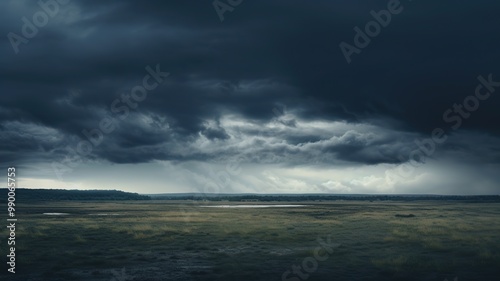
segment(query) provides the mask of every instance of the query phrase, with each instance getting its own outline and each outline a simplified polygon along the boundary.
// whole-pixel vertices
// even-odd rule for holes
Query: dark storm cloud
[[[369,11],[386,9],[388,1],[285,1],[246,1],[225,15],[222,23],[210,1],[72,1],[27,43],[19,45],[19,53],[15,54],[7,36],[2,42],[0,72],[0,112],[2,137],[1,154],[20,159],[60,159],[66,146],[74,146],[84,138],[81,131],[97,128],[103,117],[109,115],[112,102],[141,82],[146,66],[160,64],[162,70],[172,74],[165,83],[151,93],[126,120],[119,122],[117,130],[104,136],[104,141],[94,149],[92,156],[118,163],[136,163],[154,160],[217,159],[241,153],[253,162],[311,163],[316,161],[329,163],[346,162],[368,164],[401,162],[400,154],[408,155],[415,137],[428,137],[435,126],[449,129],[452,124],[443,122],[443,113],[475,91],[478,75],[493,74],[494,81],[500,81],[499,54],[500,41],[496,35],[500,20],[496,12],[500,4],[447,1],[401,1],[403,9],[360,54],[353,55],[351,64],[347,63],[338,45],[343,41],[353,44],[355,25],[361,28],[372,19]],[[462,129],[491,135],[494,143],[500,132],[497,122],[500,118],[498,93],[493,93],[490,98],[481,102],[478,109],[463,121]],[[374,140],[363,139],[370,131],[358,130],[354,133],[314,131],[299,133],[292,128],[315,121],[347,122],[353,126],[365,124],[388,129]],[[2,2],[1,34],[21,33],[23,15],[29,19],[40,9],[34,2],[29,6],[12,2]],[[227,115],[252,125],[227,128],[219,120]],[[278,130],[265,127],[276,121],[284,127]],[[237,145],[256,136],[260,136],[243,147]]]

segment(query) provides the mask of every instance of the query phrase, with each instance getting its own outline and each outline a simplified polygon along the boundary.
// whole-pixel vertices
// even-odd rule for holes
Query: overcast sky
[[[15,166],[21,187],[49,188],[117,189],[142,193],[190,192],[255,193],[390,193],[443,194],[500,194],[500,34],[500,3],[495,1],[339,1],[263,1],[247,0],[193,1],[69,0],[49,1],[43,8],[35,1],[0,1],[0,33],[3,37],[0,47],[0,156],[2,167]]]

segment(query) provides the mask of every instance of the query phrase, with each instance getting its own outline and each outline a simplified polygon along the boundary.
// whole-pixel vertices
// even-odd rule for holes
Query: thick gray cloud
[[[500,4],[492,2],[478,4],[468,1],[401,1],[402,12],[392,15],[390,22],[348,64],[338,45],[342,42],[354,45],[355,27],[363,28],[373,17],[369,12],[385,9],[390,1],[244,1],[230,12],[225,12],[222,23],[211,1],[74,1],[59,5],[57,13],[26,42],[13,47],[7,35],[11,32],[23,37],[23,16],[33,22],[33,15],[44,10],[34,1],[5,1],[1,2],[0,33],[5,35],[0,45],[0,130],[1,134],[0,153],[3,162],[20,165],[60,162],[68,157],[68,147],[74,149],[87,138],[82,130],[98,129],[102,120],[108,118],[115,121],[113,131],[109,133],[82,158],[119,164],[158,161],[200,161],[220,163],[236,158],[251,164],[278,164],[291,167],[305,165],[352,166],[406,163],[416,147],[415,140],[431,137],[434,128],[443,128],[450,136],[429,158],[450,158],[472,163],[499,163],[500,88],[478,104],[476,109],[463,115],[455,112],[454,104],[463,104],[480,83],[478,76],[500,81],[499,54],[500,41],[496,35],[500,20],[497,14]],[[112,109],[112,103],[142,83],[148,65],[154,68],[159,64],[162,71],[172,74],[160,86],[153,90],[122,121]],[[444,121],[443,113],[452,110]]]

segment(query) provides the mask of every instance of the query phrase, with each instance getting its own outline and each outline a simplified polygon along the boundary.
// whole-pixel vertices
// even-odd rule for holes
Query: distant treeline
[[[500,195],[473,195],[469,196],[451,195],[339,195],[317,194],[285,194],[281,195],[277,194],[200,194],[196,193],[174,194],[166,194],[144,195],[116,190],[73,190],[51,189],[36,189],[18,188],[15,190],[17,202],[41,200],[143,200],[181,200],[210,201],[261,202],[280,201],[284,202],[313,201],[336,201],[340,200],[361,201],[422,201],[426,200],[439,201],[450,201],[489,202],[500,202]],[[0,190],[0,202],[5,202],[7,199],[8,190],[4,188]]]
[[[240,195],[216,195],[210,194],[204,197],[202,194],[188,195],[172,195],[164,194],[162,195],[151,195],[151,198],[157,200],[198,200],[219,201],[234,201],[253,202],[257,201],[261,202],[278,201],[332,201],[344,200],[359,201],[405,201],[444,200],[480,202],[500,202],[500,195],[461,196],[456,195],[450,196],[442,195],[320,195],[322,194],[314,195]]]
[[[148,196],[116,190],[73,190],[51,189],[38,189],[16,188],[15,193],[15,198],[17,202],[21,202],[37,200],[149,200],[152,199]],[[0,201],[6,201],[8,190],[5,188],[0,189]]]

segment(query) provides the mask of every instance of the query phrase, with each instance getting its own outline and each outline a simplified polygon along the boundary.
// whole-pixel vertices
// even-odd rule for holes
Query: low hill
[[[52,189],[40,189],[20,188],[16,188],[15,192],[16,194],[16,201],[21,202],[37,200],[150,200],[149,196],[132,193],[116,190],[74,190]],[[4,189],[0,189],[1,201],[5,201],[7,197],[8,191],[5,187]]]

